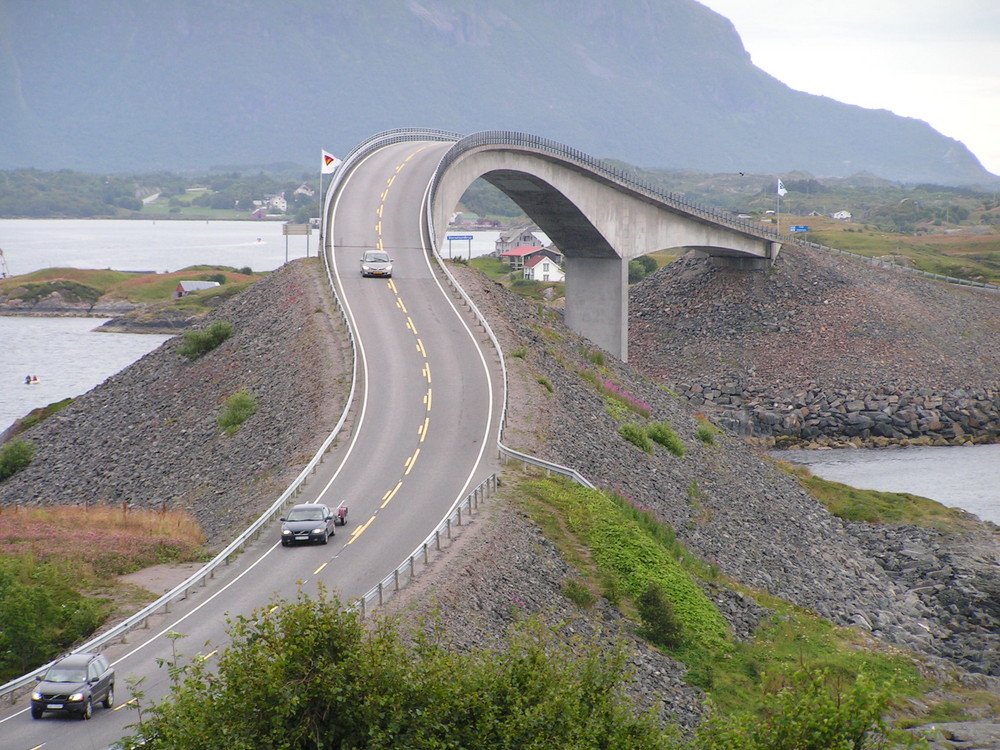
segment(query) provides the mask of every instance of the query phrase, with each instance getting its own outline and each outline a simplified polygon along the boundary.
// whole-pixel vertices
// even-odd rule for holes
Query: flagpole
[[[323,243],[324,237],[325,222],[324,211],[323,178],[324,160],[321,148],[321,163],[319,193],[319,211],[320,215],[319,240],[319,246],[318,253],[324,254],[324,247]],[[325,256],[323,261],[325,264]]]

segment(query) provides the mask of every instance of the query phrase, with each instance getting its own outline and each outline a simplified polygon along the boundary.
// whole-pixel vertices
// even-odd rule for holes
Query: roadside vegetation
[[[207,328],[185,331],[183,335],[183,342],[178,348],[179,353],[190,360],[195,360],[218,347],[232,335],[233,329],[230,322],[223,320],[215,320]]]
[[[736,641],[704,587],[732,586],[714,568],[687,552],[668,525],[621,495],[587,489],[558,479],[514,475],[504,492],[543,529],[575,571],[562,589],[568,600],[586,610],[601,596],[623,611],[635,634],[689,666],[688,678],[709,695],[714,715],[689,739],[676,727],[660,725],[651,714],[636,715],[623,695],[627,643],[590,644],[535,615],[516,620],[499,648],[455,652],[432,620],[404,630],[398,622],[381,620],[365,625],[332,595],[278,601],[230,624],[232,643],[210,662],[180,654],[167,667],[175,677],[170,699],[154,705],[145,700],[141,684],[131,686],[137,718],[127,748],[215,748],[220,733],[234,747],[497,748],[677,748],[681,750],[771,750],[775,748],[875,748],[887,737],[899,747],[912,744],[908,735],[893,726],[900,707],[925,689],[909,657],[868,647],[864,637],[759,592],[739,589],[773,612],[750,642]]]
[[[197,523],[185,513],[165,510],[140,510],[124,506],[88,505],[70,505],[55,507],[0,507],[0,684],[41,665],[88,636],[119,610],[129,613],[150,598],[148,592],[138,592],[117,582],[117,577],[155,564],[200,560],[204,538]]]
[[[225,300],[245,289],[261,277],[247,267],[239,269],[225,266],[197,265],[169,273],[135,273],[107,270],[85,270],[69,268],[44,269],[27,274],[0,279],[0,299],[20,300],[26,304],[36,304],[42,299],[57,292],[69,303],[81,302],[92,305],[102,298],[128,301],[137,305],[149,305],[151,309],[173,309],[182,310],[192,315],[204,314]],[[181,298],[174,298],[175,291],[180,281],[214,281],[220,283],[219,287],[198,291]]]

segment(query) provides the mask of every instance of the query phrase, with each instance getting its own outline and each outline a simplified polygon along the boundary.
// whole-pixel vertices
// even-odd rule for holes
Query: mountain
[[[731,22],[693,0],[368,0],[364,2],[288,0],[277,5],[253,0],[46,0],[0,0],[0,168],[28,167],[103,172],[205,169],[217,165],[289,160],[318,168],[321,147],[341,155],[372,133],[395,127],[432,127],[463,133],[495,129],[524,131],[556,140],[594,155],[653,168],[684,168],[715,172],[783,173],[799,169],[823,177],[867,172],[904,183],[981,184],[997,181],[964,145],[919,121],[795,91],[754,66]]]

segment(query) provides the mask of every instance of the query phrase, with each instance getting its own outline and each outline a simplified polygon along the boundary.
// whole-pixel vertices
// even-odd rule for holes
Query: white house
[[[563,282],[565,279],[565,274],[562,268],[554,261],[550,258],[544,255],[536,255],[525,260],[523,268],[524,279],[546,282]]]
[[[502,232],[495,243],[495,256],[499,257],[504,253],[519,247],[530,246],[540,247],[544,244],[536,233],[540,234],[537,227],[529,224]]]
[[[174,296],[178,298],[189,295],[193,292],[212,288],[220,286],[219,282],[211,281],[203,281],[185,280],[179,282],[175,289]]]
[[[842,210],[836,212],[832,214],[831,218],[838,220],[842,220],[849,221],[852,219],[852,214],[848,211]]]

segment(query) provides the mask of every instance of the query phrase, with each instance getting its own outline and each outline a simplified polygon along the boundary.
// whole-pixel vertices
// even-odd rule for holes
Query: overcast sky
[[[963,142],[989,171],[1000,175],[1000,0],[811,0],[698,0],[732,21],[755,65],[792,88],[868,108],[883,109],[925,121],[940,133]]]

